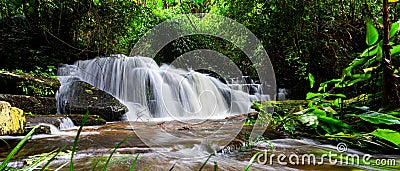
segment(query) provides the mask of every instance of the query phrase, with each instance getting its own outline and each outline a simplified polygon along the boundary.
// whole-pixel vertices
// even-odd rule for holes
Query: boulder
[[[20,134],[24,133],[24,127],[26,123],[26,119],[24,115],[22,110],[15,107],[12,107],[9,103],[4,101],[0,101],[0,135],[13,134]]]
[[[60,92],[57,96],[58,100],[58,104],[61,108],[60,112],[64,114],[82,114],[88,111],[90,115],[98,115],[107,121],[118,121],[123,120],[125,114],[128,110],[126,106],[122,104],[119,100],[115,98],[106,92],[99,89],[91,85],[81,81],[76,81],[69,85],[64,85],[68,87],[68,91]]]

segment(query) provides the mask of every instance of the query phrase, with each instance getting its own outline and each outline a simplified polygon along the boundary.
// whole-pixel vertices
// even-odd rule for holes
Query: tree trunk
[[[396,82],[396,78],[393,71],[391,63],[392,63],[390,50],[391,48],[389,43],[390,35],[389,36],[390,30],[390,26],[388,4],[388,0],[383,0],[383,19],[384,31],[382,55],[382,69],[383,67],[382,84],[383,88],[382,93],[382,107],[391,107],[400,106],[400,99],[398,93],[397,85]]]

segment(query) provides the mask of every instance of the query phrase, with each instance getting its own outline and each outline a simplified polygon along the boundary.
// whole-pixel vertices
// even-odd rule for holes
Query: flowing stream
[[[108,123],[102,126],[85,126],[80,136],[76,152],[74,156],[74,166],[75,170],[91,170],[99,160],[100,161],[95,170],[102,170],[105,161],[111,153],[117,143],[121,141],[129,135],[132,136],[116,150],[106,170],[116,171],[129,169],[137,154],[140,154],[134,170],[167,170],[175,164],[174,170],[198,170],[212,152],[216,152],[215,156],[212,156],[203,170],[212,170],[216,162],[219,170],[244,170],[253,155],[258,151],[264,151],[270,149],[271,144],[273,147],[273,151],[267,153],[268,159],[262,157],[252,165],[251,170],[353,170],[357,169],[374,170],[380,170],[372,166],[345,164],[340,165],[339,162],[334,165],[326,158],[322,159],[323,163],[320,164],[290,164],[287,158],[285,161],[289,164],[283,165],[278,163],[277,158],[278,155],[284,155],[288,156],[295,154],[300,156],[299,163],[301,163],[301,155],[308,154],[315,154],[316,158],[316,162],[321,162],[321,158],[322,154],[347,154],[338,152],[335,146],[323,144],[309,139],[292,139],[281,137],[275,137],[276,133],[265,135],[272,138],[268,143],[261,141],[255,144],[253,148],[243,148],[245,132],[247,128],[245,126],[241,133],[227,146],[221,150],[215,151],[218,147],[196,141],[183,141],[177,144],[175,140],[165,139],[164,145],[156,146],[150,148],[137,137],[132,129],[132,125],[139,129],[144,129],[150,134],[157,134],[157,129],[161,129],[179,137],[193,137],[194,140],[198,135],[209,136],[223,124],[230,123],[233,127],[237,127],[242,124],[239,120],[233,119],[218,119],[206,121],[201,125],[191,125],[175,121],[153,122],[137,122],[133,123],[125,122],[118,122]],[[70,152],[78,127],[66,130],[58,130],[53,136],[34,135],[16,155],[9,166],[19,168],[29,163],[38,159],[46,153],[60,148],[66,144],[70,144],[67,150],[59,155],[48,167],[48,169],[63,170],[69,170]],[[371,157],[370,162],[377,158],[392,159],[399,159],[399,155],[378,155],[376,154]],[[0,147],[0,160],[3,160],[10,150],[5,147]],[[355,154],[361,157],[366,154],[352,149],[348,149],[348,153],[353,155]],[[11,144],[9,145],[15,145],[18,141],[13,141],[3,136],[2,138],[8,140]],[[220,133],[227,133],[235,131],[230,128],[227,128]],[[275,155],[271,164],[269,159],[271,155]]]

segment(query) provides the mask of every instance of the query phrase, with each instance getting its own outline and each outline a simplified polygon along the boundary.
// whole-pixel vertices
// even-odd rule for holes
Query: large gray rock
[[[4,101],[0,101],[0,135],[13,134],[20,134],[24,133],[24,127],[26,123],[26,119],[24,115],[22,110],[15,107],[12,107],[9,103]]]
[[[58,94],[58,104],[61,108],[60,107],[60,112],[64,114],[83,114],[88,111],[91,115],[95,114],[100,116],[108,121],[118,121],[123,119],[125,115],[124,114],[128,111],[127,107],[122,104],[115,98],[109,94],[103,91],[84,82],[78,81],[68,85],[68,92],[60,94]]]

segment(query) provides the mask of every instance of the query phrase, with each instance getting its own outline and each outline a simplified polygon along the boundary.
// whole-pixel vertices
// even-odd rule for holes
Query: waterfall
[[[75,126],[72,120],[68,117],[62,117],[64,118],[59,118],[60,124],[60,130],[63,130],[74,127]]]
[[[188,71],[181,69],[177,69],[170,65],[166,65],[158,66],[152,58],[142,57],[127,57],[123,55],[119,55],[115,57],[98,58],[94,59],[77,61],[72,65],[64,65],[59,68],[58,77],[61,84],[60,90],[57,94],[58,108],[59,113],[65,111],[66,104],[72,104],[69,98],[74,96],[73,91],[69,89],[69,85],[76,81],[84,81],[110,94],[116,98],[128,108],[127,119],[133,121],[140,119],[162,118],[183,119],[187,119],[222,118],[230,115],[237,114],[248,113],[250,109],[251,101],[249,94],[245,92],[231,89],[230,87],[217,79],[210,76],[193,71]]]

